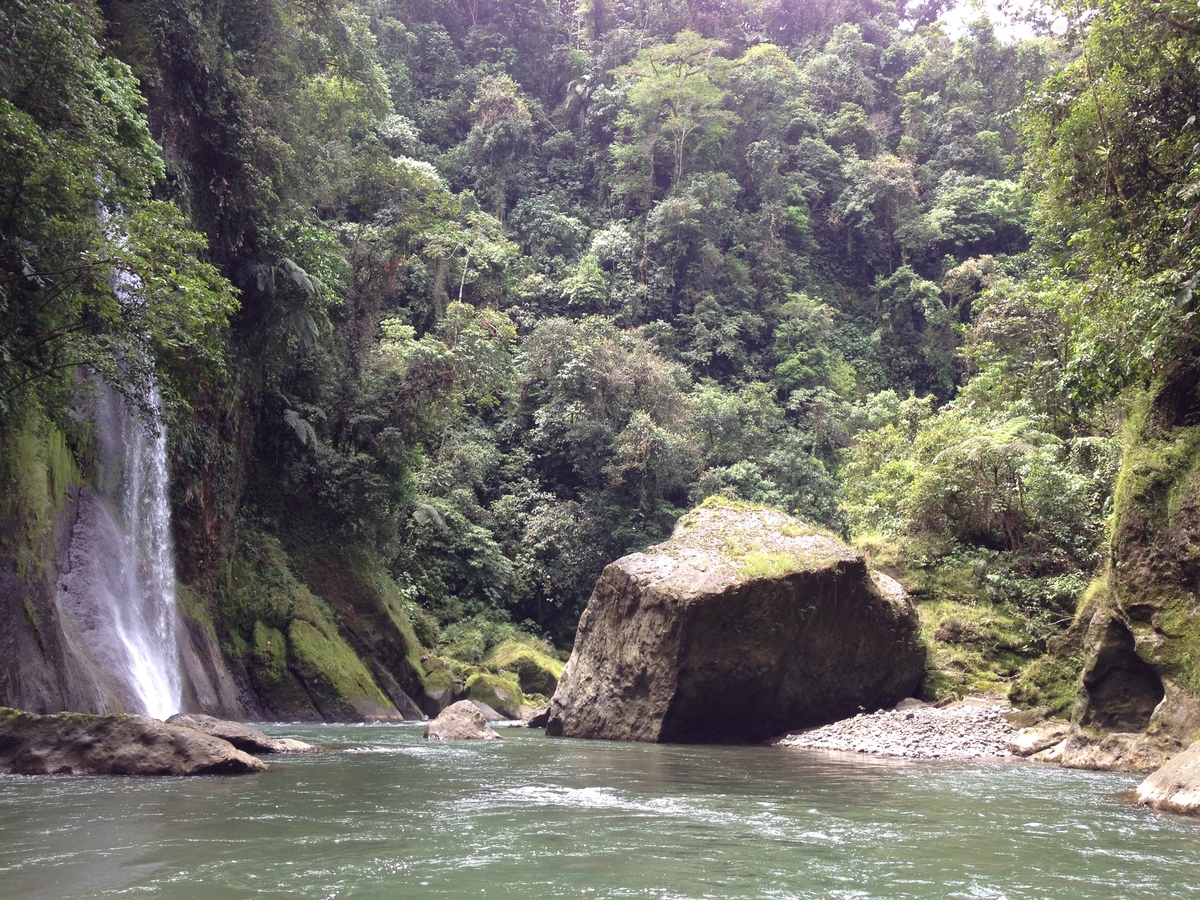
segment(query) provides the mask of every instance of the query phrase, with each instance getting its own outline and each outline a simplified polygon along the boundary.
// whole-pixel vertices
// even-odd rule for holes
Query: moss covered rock
[[[1073,718],[1081,724],[1115,732],[1141,732],[1158,739],[1170,737],[1182,748],[1200,729],[1200,574],[1200,396],[1200,370],[1178,364],[1154,391],[1134,406],[1127,423],[1126,450],[1115,492],[1110,567],[1083,640],[1083,668]]]
[[[524,704],[524,695],[516,676],[511,674],[499,675],[480,672],[471,676],[466,683],[466,691],[467,699],[483,703],[510,718],[519,718]]]
[[[612,563],[603,572],[580,623],[573,652],[551,703],[548,732],[570,736],[673,742],[756,741],[791,730],[894,704],[916,691],[924,670],[925,650],[919,640],[917,616],[899,584],[868,569],[864,557],[826,532],[764,507],[711,500],[680,520],[669,541]]]
[[[551,696],[556,689],[564,667],[561,661],[548,654],[520,642],[510,640],[502,643],[495,648],[486,660],[486,664],[495,669],[515,675],[524,693]]]
[[[396,710],[381,690],[364,664],[334,630],[301,620],[293,620],[289,629],[290,664],[325,718],[334,720],[347,718],[358,719],[370,715],[393,715]]]

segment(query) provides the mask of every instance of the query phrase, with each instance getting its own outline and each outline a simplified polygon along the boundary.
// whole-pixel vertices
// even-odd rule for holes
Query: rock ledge
[[[175,726],[148,717],[132,715],[88,715],[72,713],[41,715],[0,708],[0,771],[23,775],[71,774],[76,775],[164,775],[243,774],[265,771],[265,763],[224,741],[190,728]]]

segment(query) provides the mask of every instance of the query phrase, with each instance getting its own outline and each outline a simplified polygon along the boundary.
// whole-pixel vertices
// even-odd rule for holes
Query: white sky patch
[[[1047,5],[1039,0],[959,0],[956,4],[941,17],[949,34],[956,37],[964,33],[967,25],[986,12],[1001,39],[1005,41],[1020,41],[1036,36],[1038,30],[1025,18],[1029,12],[1035,12],[1048,23],[1055,33],[1061,33],[1064,20]]]

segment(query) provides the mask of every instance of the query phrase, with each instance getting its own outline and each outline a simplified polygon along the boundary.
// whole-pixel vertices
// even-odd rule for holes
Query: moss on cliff
[[[989,604],[971,605],[950,600],[918,602],[922,638],[930,649],[923,691],[931,700],[992,691],[1007,692],[1010,683],[1037,653],[1031,647],[1032,639],[1025,621],[1010,611]]]
[[[301,619],[291,621],[288,633],[290,667],[312,697],[321,713],[328,718],[358,717],[366,713],[391,711],[393,707],[361,660],[327,622],[312,623]]]
[[[0,431],[0,517],[7,527],[0,540],[13,559],[20,577],[28,580],[47,575],[57,556],[48,545],[58,516],[69,498],[72,486],[81,483],[84,478],[64,435],[36,409],[27,414],[17,428]]]
[[[334,718],[357,718],[367,713],[394,711],[392,705],[364,662],[341,634],[333,608],[294,575],[282,545],[270,536],[252,533],[244,537],[237,555],[230,561],[224,589],[218,596],[220,618],[225,629],[225,652],[243,662],[256,691],[275,714]]]
[[[259,621],[254,624],[252,640],[245,648],[244,655],[247,670],[255,690],[264,702],[275,714],[288,713],[301,716],[306,709],[316,713],[312,699],[297,680],[288,667],[288,643],[283,632]]]
[[[1179,598],[1166,601],[1156,621],[1157,630],[1163,639],[1160,655],[1161,662],[1168,667],[1178,684],[1194,696],[1200,697],[1200,611],[1195,602]]]
[[[510,639],[497,646],[485,661],[487,665],[498,671],[510,673],[516,677],[523,693],[530,694],[552,695],[562,674],[564,664],[546,652],[524,643]]]
[[[1200,718],[1200,605],[1195,597],[1200,578],[1200,418],[1200,370],[1176,362],[1153,388],[1133,399],[1124,428],[1125,453],[1115,489],[1106,588],[1091,615],[1082,659],[1083,677],[1074,715],[1083,722],[1116,722],[1173,734],[1179,740],[1190,739]]]

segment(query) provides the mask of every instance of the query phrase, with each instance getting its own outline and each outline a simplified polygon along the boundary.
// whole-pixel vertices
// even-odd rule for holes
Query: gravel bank
[[[909,759],[935,759],[950,760],[1007,757],[1011,756],[1005,745],[1017,731],[1002,717],[1008,707],[956,704],[945,708],[926,707],[862,714],[818,728],[788,736],[776,742],[776,746],[860,752]]]

